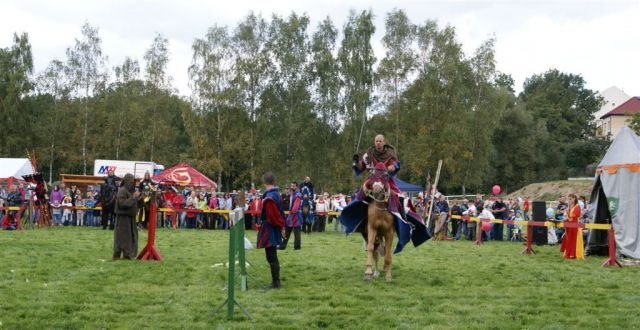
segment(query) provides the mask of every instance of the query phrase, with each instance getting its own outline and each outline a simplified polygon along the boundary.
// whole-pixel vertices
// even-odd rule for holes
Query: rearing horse
[[[383,163],[378,163],[372,170],[372,175],[363,186],[364,192],[371,200],[367,209],[367,229],[366,233],[367,253],[367,259],[366,268],[364,274],[364,280],[370,280],[375,277],[379,277],[378,266],[379,255],[384,254],[384,270],[386,274],[386,281],[391,281],[392,248],[394,235],[394,220],[393,216],[388,209],[388,202],[391,195],[391,190],[388,182],[389,178],[389,174]],[[372,269],[372,258],[375,262],[375,273]],[[380,251],[380,247],[383,247],[383,251]]]

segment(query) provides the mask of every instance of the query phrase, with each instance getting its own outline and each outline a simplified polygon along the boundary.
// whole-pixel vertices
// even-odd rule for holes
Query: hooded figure
[[[113,260],[117,260],[123,257],[126,259],[135,259],[137,255],[137,250],[138,234],[135,220],[137,201],[140,192],[135,192],[135,184],[133,175],[128,173],[124,177],[116,196],[116,203],[115,207],[116,221],[114,235]]]

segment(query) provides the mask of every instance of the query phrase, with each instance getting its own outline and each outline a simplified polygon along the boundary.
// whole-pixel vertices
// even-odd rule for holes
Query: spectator
[[[77,209],[76,220],[76,225],[79,226],[84,226],[85,224],[84,220],[85,216],[85,211],[84,209],[85,205],[81,190],[77,189],[75,196],[75,205]]]
[[[468,240],[475,240],[476,236],[477,222],[468,220],[466,223],[467,231],[465,238]],[[473,202],[468,204],[468,208],[467,210],[463,212],[463,215],[471,217],[476,217],[478,213],[475,205]]]
[[[15,222],[13,217],[8,215],[3,217],[2,216],[2,221],[1,226],[3,230],[15,230],[16,228]]]
[[[0,187],[0,207],[6,207],[8,203],[7,202],[8,194],[6,188],[2,187]],[[5,213],[3,209],[2,211],[0,208],[0,218],[3,218]]]
[[[225,208],[226,200],[224,194],[217,196],[218,204],[218,209],[221,210],[225,210],[226,206]],[[218,214],[217,229],[224,229],[226,221],[225,219],[225,215],[223,214]]]
[[[445,239],[447,235],[448,227],[448,222],[450,210],[448,203],[444,195],[440,194],[439,198],[434,207],[436,218],[436,222],[434,230],[434,239]]]
[[[262,207],[261,202],[261,201],[258,194],[256,194],[252,201],[249,204],[248,211],[250,212],[254,212],[255,213],[251,214],[244,218],[251,220],[255,220],[249,225],[260,224],[260,211]],[[251,228],[253,227],[248,227]]]
[[[340,194],[334,196],[333,206],[333,210],[336,212],[342,212],[342,211],[347,205],[346,201],[345,200],[344,195]],[[340,221],[340,217],[337,217],[334,226],[334,232],[338,232],[338,226]],[[342,226],[342,231],[346,230],[344,226]]]
[[[329,210],[329,206],[327,201],[325,201],[324,194],[319,194],[318,199],[316,202],[316,206],[315,208],[317,216],[317,220],[316,221],[318,225],[317,226],[319,232],[324,232],[325,230],[325,223],[327,218],[327,214],[326,214]]]
[[[507,239],[508,241],[512,241],[514,238],[514,231],[516,228],[515,224],[507,224]],[[516,211],[514,210],[510,210],[509,213],[507,220],[514,221],[516,220]]]
[[[67,226],[72,224],[72,199],[70,190],[67,190],[67,191],[61,205],[63,209],[63,213],[62,215],[63,219],[63,223],[66,227]]]
[[[492,211],[495,219],[506,220],[507,216],[507,206],[501,197],[497,197],[491,208]],[[496,240],[501,241],[503,240],[503,236],[504,226],[502,223],[493,223],[491,231],[491,235],[492,239]]]
[[[478,210],[479,214],[478,217],[482,220],[494,220],[495,218],[494,214],[488,209],[479,206]],[[483,230],[482,233],[482,240],[485,241],[489,241],[491,238],[492,233],[491,230]]]
[[[455,240],[459,240],[461,228],[460,223],[461,223],[461,219],[456,219],[452,216],[458,216],[458,217],[462,215],[462,213],[460,205],[458,205],[458,202],[454,202],[452,207],[451,210],[451,214],[452,236],[453,234]]]
[[[50,202],[51,210],[54,222],[54,225],[62,225],[62,211],[61,206],[63,198],[62,192],[60,190],[60,186],[56,185],[50,195]]]
[[[90,209],[92,209],[96,207],[97,202],[95,198],[95,193],[92,191],[88,191],[86,197],[83,202],[84,202],[84,206],[87,208],[86,213],[86,222],[87,226],[96,226],[97,224],[96,218],[94,215],[95,211]]]
[[[283,209],[288,211],[290,209],[290,205],[291,191],[288,187],[284,189],[284,193],[282,196]]]
[[[461,233],[466,239],[468,230],[467,223],[469,221],[461,220],[460,225],[460,229],[456,239],[459,239]],[[464,216],[465,212],[469,209],[469,204],[468,199],[465,198],[460,206],[460,214]]]
[[[186,204],[186,208],[191,211],[187,211],[186,227],[189,228],[196,228],[196,213],[193,212],[193,210],[197,209],[198,201],[197,195],[196,191],[191,191],[190,195],[187,198]]]
[[[207,228],[209,227],[207,214],[203,213],[197,213],[196,221],[197,223],[198,228]],[[204,191],[201,191],[198,200],[197,205],[197,209],[201,211],[205,211],[208,210],[207,200],[206,199]]]

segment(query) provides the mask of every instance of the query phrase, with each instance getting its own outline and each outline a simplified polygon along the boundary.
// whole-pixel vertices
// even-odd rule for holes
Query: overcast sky
[[[337,26],[342,27],[350,9],[373,9],[377,31],[373,41],[378,59],[383,57],[380,40],[384,32],[384,16],[395,7],[404,9],[414,23],[421,23],[428,19],[436,19],[440,25],[449,24],[454,26],[467,54],[471,54],[482,41],[495,34],[497,66],[500,71],[511,74],[516,81],[516,89],[520,90],[525,78],[552,68],[583,75],[589,88],[600,90],[616,85],[631,95],[640,95],[640,1],[440,1],[334,0],[312,1],[295,0],[289,1],[264,0],[202,1],[191,0],[167,1],[102,0],[46,1],[17,0],[0,2],[0,48],[11,45],[13,32],[28,32],[32,46],[36,72],[42,71],[52,58],[65,59],[65,50],[74,44],[74,38],[80,38],[80,26],[86,21],[98,28],[103,41],[103,51],[109,58],[109,68],[120,64],[126,55],[136,58],[142,63],[142,56],[150,45],[155,32],[163,33],[170,41],[170,61],[168,70],[173,79],[173,86],[183,95],[189,95],[187,69],[191,59],[191,45],[194,39],[204,35],[208,27],[215,24],[233,27],[251,10],[268,18],[272,13],[287,15],[292,11],[309,14],[313,31],[319,21],[329,15]]]

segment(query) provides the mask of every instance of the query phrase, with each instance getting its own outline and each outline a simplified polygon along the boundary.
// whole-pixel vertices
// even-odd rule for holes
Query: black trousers
[[[114,225],[115,217],[113,209],[109,208],[108,208],[101,210],[101,224],[104,230],[108,227],[107,226],[112,230],[114,229]]]
[[[299,250],[301,247],[301,231],[300,227],[286,227],[285,238],[282,246],[281,247],[282,250],[286,249],[292,230],[294,234],[294,249]]]
[[[265,248],[266,259],[270,266],[271,273],[272,279],[272,285],[275,285],[276,283],[279,288],[280,276],[280,267],[278,258],[277,253],[277,249],[276,245],[271,247]]]

